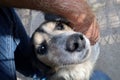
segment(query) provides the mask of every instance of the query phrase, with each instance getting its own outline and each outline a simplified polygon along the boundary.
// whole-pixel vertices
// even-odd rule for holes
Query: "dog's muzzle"
[[[81,33],[73,32],[69,33],[71,32],[67,32],[62,34],[52,37],[54,38],[51,38],[49,46],[49,50],[52,52],[49,54],[48,54],[50,58],[50,60],[56,64],[57,65],[63,65],[61,64],[65,65],[74,64],[79,64],[86,60],[89,56],[90,49],[90,45],[88,39]],[[52,59],[51,57],[52,54]],[[54,59],[53,57],[54,55]]]
[[[66,50],[70,52],[74,52],[75,51],[79,52],[83,49],[85,48],[85,40],[82,34],[73,34],[69,36],[66,42]]]

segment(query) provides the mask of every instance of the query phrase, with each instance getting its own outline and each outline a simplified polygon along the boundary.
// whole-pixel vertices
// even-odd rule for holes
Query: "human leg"
[[[92,75],[90,79],[91,80],[111,80],[110,77],[103,72],[98,70],[95,70]]]
[[[31,60],[31,55],[33,54],[30,43],[30,38],[27,34],[19,18],[15,12],[13,11],[14,16],[14,20],[16,27],[14,31],[14,38],[16,42],[17,46],[18,45],[15,51],[15,62],[17,71],[18,71],[25,75],[25,76],[29,76],[33,75],[35,68],[33,68]]]
[[[31,49],[28,48],[29,40],[30,40],[24,29],[24,28],[20,20],[17,15],[14,11],[13,9],[9,8],[0,8],[0,79],[3,80],[16,80],[16,68],[21,72],[23,71],[23,73],[29,73],[31,72],[32,74],[32,69],[31,64],[29,60],[30,60],[28,56]],[[14,54],[15,52],[15,57],[17,58],[14,58]],[[16,66],[15,65],[16,63]]]
[[[15,64],[14,59],[14,51],[16,46],[13,39],[13,28],[11,20],[9,16],[10,16],[10,12],[5,8],[0,8],[0,79],[3,80],[16,80]]]

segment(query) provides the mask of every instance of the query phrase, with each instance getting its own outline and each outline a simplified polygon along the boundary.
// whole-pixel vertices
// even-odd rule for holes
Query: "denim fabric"
[[[98,70],[95,70],[92,75],[90,79],[91,80],[111,80],[110,77],[103,72]]]
[[[1,80],[15,80],[16,78],[15,67],[14,56],[13,52],[14,53],[16,45],[15,44],[14,40],[13,39],[13,35],[12,37],[13,33],[13,25],[11,20],[9,16],[11,16],[8,10],[6,9],[4,9],[0,8],[0,76]]]
[[[17,67],[17,70],[25,74],[25,73],[27,74],[31,72],[32,74],[32,69],[31,64],[29,58],[30,57],[26,55],[29,55],[30,51],[28,47],[29,41],[30,40],[24,29],[22,24],[15,12],[14,9],[10,8],[0,8],[0,80],[16,80],[16,69]],[[15,65],[16,63],[16,66]]]

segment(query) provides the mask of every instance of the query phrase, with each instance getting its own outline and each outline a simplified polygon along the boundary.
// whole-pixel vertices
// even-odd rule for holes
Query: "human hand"
[[[20,0],[22,1],[14,0],[2,0],[0,3],[1,6],[9,6],[11,7],[26,8],[40,10],[47,13],[51,13],[54,14],[59,15],[65,18],[70,22],[70,26],[76,31],[81,32],[86,35],[89,39],[92,45],[96,43],[98,41],[99,37],[99,30],[98,25],[96,21],[96,19],[92,11],[89,6],[85,0],[28,0],[30,1],[26,0]]]
[[[87,39],[88,37],[92,45],[96,43],[98,41],[99,37],[99,28],[95,17],[92,11],[89,6],[85,0],[51,0],[50,1],[54,1],[51,3],[50,3],[47,5],[43,4],[45,5],[43,9],[44,12],[46,12],[59,15],[67,19],[70,23],[70,25],[75,31],[80,32],[81,32],[87,36]],[[48,3],[49,1],[49,0],[48,0]]]

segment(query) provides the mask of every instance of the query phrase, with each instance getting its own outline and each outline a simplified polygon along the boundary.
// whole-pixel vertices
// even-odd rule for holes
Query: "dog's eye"
[[[61,23],[56,23],[56,25],[55,29],[58,30],[63,30],[64,29],[64,25]]]
[[[37,53],[41,55],[43,55],[47,53],[47,44],[45,40],[44,42],[40,44],[40,45],[37,49]]]

